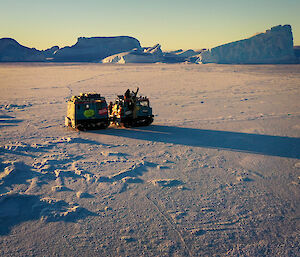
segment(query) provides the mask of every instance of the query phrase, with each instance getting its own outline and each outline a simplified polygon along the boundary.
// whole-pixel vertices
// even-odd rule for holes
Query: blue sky
[[[292,25],[295,45],[300,45],[300,0],[206,0],[153,0],[149,1],[137,0],[53,0],[49,1],[43,0],[0,0],[0,37],[12,37],[22,44],[39,49],[45,49],[54,45],[65,46],[75,44],[79,36],[111,36],[126,35],[135,37],[140,40],[142,46],[150,46],[160,42],[163,50],[208,48],[249,37],[258,32],[263,32],[273,26],[288,24]]]

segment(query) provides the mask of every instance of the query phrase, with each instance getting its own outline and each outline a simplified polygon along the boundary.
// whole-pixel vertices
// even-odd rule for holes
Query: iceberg
[[[129,51],[135,48],[141,49],[140,42],[136,39],[132,37],[126,36],[119,36],[117,37],[89,37],[91,38],[84,37],[80,37],[75,45],[69,47],[65,47],[60,49],[54,53],[53,58],[54,61],[78,62],[89,62],[98,61],[99,59],[103,59],[107,57],[115,54],[124,52]]]
[[[295,56],[293,46],[293,37],[291,27],[290,25],[285,25],[283,26],[279,25],[268,30],[264,33],[260,33],[247,39],[242,40],[222,45],[203,52],[199,57],[198,62],[203,63],[237,64],[269,64],[292,63],[296,63],[297,59]]]
[[[43,53],[40,51],[34,48],[29,48],[24,46],[20,44],[15,40],[11,38],[1,38],[0,41],[0,62],[30,62],[34,61],[36,62],[40,61],[44,61],[45,58]]]
[[[155,63],[161,61],[161,57],[157,55],[150,52],[144,52],[137,49],[134,49],[134,50],[117,54],[113,55],[103,59],[101,62],[104,63],[117,63],[121,64],[130,63]]]

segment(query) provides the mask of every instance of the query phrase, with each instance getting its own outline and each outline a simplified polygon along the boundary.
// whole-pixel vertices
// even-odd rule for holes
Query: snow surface
[[[300,136],[300,65],[248,66],[162,64],[128,65],[78,64],[0,64],[0,256],[299,256],[299,240]],[[128,88],[133,89],[140,87],[140,93],[149,96],[155,115],[155,120],[152,126],[128,129],[112,127],[106,130],[77,132],[65,127],[66,102],[69,97],[80,92],[99,92],[110,101]]]

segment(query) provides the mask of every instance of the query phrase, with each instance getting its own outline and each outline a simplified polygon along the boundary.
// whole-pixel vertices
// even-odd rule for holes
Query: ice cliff
[[[84,37],[80,37],[75,45],[70,47],[66,47],[62,48],[55,52],[53,56],[53,60],[56,61],[89,62],[99,60],[118,53],[129,51],[135,48],[139,49],[141,48],[140,43],[138,40],[132,37],[124,36],[120,36],[116,37],[89,37],[91,38]]]
[[[206,63],[240,64],[260,64],[295,63],[297,60],[294,53],[293,44],[293,37],[291,27],[290,25],[286,25],[273,27],[265,32],[246,39],[222,45],[211,49],[200,54],[199,62]]]

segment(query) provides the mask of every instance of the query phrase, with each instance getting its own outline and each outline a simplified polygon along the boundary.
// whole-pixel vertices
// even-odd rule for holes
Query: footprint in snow
[[[157,186],[164,187],[173,187],[182,185],[183,183],[182,181],[174,179],[167,179],[163,180],[154,180],[150,181],[153,182],[151,183]]]

